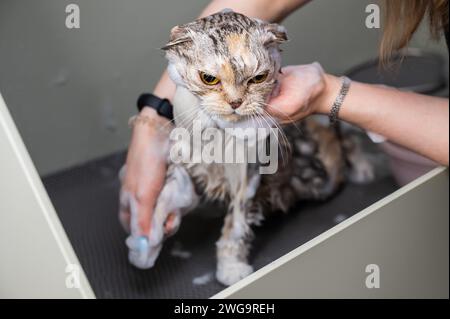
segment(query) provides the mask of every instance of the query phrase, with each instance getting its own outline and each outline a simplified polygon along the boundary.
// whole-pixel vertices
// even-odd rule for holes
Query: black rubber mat
[[[125,242],[126,235],[119,224],[117,216],[119,183],[117,177],[117,172],[124,160],[124,153],[105,158],[42,179],[78,257],[98,298],[208,298],[225,288],[214,279],[215,261],[215,241],[219,238],[222,221],[221,210],[213,206],[201,208],[184,218],[178,233],[166,242],[154,268],[147,270],[136,269],[128,263]],[[324,203],[301,203],[290,214],[280,215],[265,221],[263,226],[256,229],[256,237],[251,256],[251,263],[258,269],[332,227],[338,223],[397,189],[394,182],[387,174],[382,174],[381,178],[369,185],[362,186],[348,185],[332,199]]]

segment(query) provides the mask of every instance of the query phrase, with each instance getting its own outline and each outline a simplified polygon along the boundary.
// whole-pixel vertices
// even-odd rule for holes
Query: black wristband
[[[141,94],[137,101],[137,105],[139,112],[145,107],[150,107],[156,110],[158,114],[167,118],[170,120],[173,120],[173,106],[168,99],[162,99],[158,97],[153,94],[147,93],[143,93],[145,94]]]

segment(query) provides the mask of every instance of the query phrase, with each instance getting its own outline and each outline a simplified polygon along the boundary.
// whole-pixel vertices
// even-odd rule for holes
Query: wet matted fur
[[[280,44],[287,40],[286,30],[282,26],[247,17],[229,10],[226,10],[172,29],[170,40],[164,48],[169,64],[168,69],[171,79],[178,85],[174,101],[175,126],[189,128],[193,120],[200,120],[203,128],[244,128],[258,126],[261,122],[280,128],[283,134],[279,139],[280,162],[276,174],[260,175],[257,164],[243,163],[239,164],[201,163],[175,164],[170,162],[165,185],[156,205],[152,227],[162,227],[168,213],[167,207],[175,208],[176,226],[180,223],[181,216],[194,208],[200,200],[220,200],[228,206],[221,236],[217,243],[217,280],[226,285],[231,285],[251,273],[253,269],[248,261],[248,257],[252,236],[251,226],[260,224],[266,213],[285,212],[297,201],[314,199],[322,200],[332,195],[349,176],[362,183],[373,177],[371,168],[352,136],[339,136],[334,128],[323,126],[311,118],[295,123],[281,126],[264,110],[277,85],[277,78],[281,68]],[[202,81],[201,74],[207,74],[221,80],[217,85],[210,85]],[[175,202],[180,194],[190,199],[177,206],[168,204]],[[251,81],[257,76],[265,79],[261,82]],[[162,240],[161,229],[158,233]],[[239,108],[232,108],[237,103]]]

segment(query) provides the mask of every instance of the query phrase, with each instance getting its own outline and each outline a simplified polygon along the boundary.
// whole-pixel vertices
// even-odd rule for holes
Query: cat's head
[[[169,61],[169,74],[176,84],[185,87],[200,99],[200,109],[218,123],[231,122],[247,121],[255,114],[262,114],[268,100],[276,84],[281,62],[279,44],[287,40],[285,28],[280,25],[250,18],[230,10],[223,11],[187,24],[174,27],[171,31],[170,41],[163,48]]]

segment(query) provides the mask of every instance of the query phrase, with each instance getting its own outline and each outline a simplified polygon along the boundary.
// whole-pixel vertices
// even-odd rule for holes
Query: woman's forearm
[[[394,142],[447,166],[449,162],[449,99],[433,97],[380,86],[353,82],[349,92],[339,112],[339,117],[343,120],[347,121],[365,129],[379,134]],[[321,113],[327,114],[338,93],[341,84],[339,78],[327,74],[327,92],[317,106],[317,110]]]
[[[227,8],[229,8],[237,12],[242,13],[250,17],[253,17],[268,21],[276,22],[280,21],[295,10],[311,0],[248,0],[244,1],[228,0],[214,0],[202,11],[199,17],[204,17]],[[170,99],[173,97],[175,90],[175,84],[170,79],[166,71],[165,71],[154,90],[154,94],[161,97]]]
[[[204,9],[200,15],[202,17],[218,12],[226,8],[228,8],[251,17],[273,22],[278,22],[282,20],[296,9],[310,1],[311,0],[248,0],[244,1],[230,0],[214,0]]]

